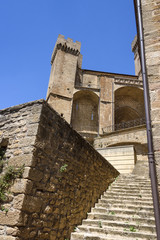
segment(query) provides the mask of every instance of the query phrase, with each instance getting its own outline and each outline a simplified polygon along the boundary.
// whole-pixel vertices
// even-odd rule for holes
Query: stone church
[[[74,42],[69,38],[66,40],[63,35],[59,35],[51,59],[51,71],[47,96],[47,102],[77,131],[97,149],[101,152],[102,155],[107,157],[111,162],[119,171],[124,173],[131,172],[135,165],[137,158],[141,160],[146,160],[143,164],[146,164],[147,145],[145,123],[145,113],[144,106],[143,87],[137,41],[137,37],[136,36],[132,44],[132,51],[134,52],[135,60],[135,76],[131,75],[119,74],[89,70],[85,70],[81,68],[82,62],[82,56],[80,53],[81,42]],[[122,160],[120,162],[120,154]]]
[[[0,240],[111,240],[115,239],[122,240],[144,239],[153,240],[160,239],[160,235],[157,215],[160,207],[154,208],[153,204],[155,197],[152,191],[147,158],[147,142],[142,80],[141,73],[139,47],[140,43],[138,20],[137,1],[134,1],[137,26],[137,35],[132,44],[135,61],[135,76],[82,69],[82,57],[80,53],[81,42],[73,42],[71,38],[66,39],[60,34],[57,40],[51,59],[51,72],[46,100],[39,100],[0,110]],[[142,14],[144,46],[150,101],[150,110],[153,138],[154,153],[158,180],[156,188],[160,190],[160,57],[160,47],[159,43],[160,35],[160,0],[142,0],[140,5]]]

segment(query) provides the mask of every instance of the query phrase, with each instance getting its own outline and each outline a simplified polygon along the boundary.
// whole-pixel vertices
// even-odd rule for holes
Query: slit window
[[[93,112],[91,115],[91,120],[93,120]]]

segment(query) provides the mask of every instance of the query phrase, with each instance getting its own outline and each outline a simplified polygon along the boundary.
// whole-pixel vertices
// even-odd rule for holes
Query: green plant
[[[1,147],[0,150],[0,160],[1,160],[6,158],[5,154],[6,150],[6,147]]]
[[[3,211],[5,211],[7,213],[9,210],[3,206],[2,205],[0,210]]]
[[[6,150],[6,147],[1,147],[0,150],[0,174],[3,170],[4,164],[5,162],[4,161],[6,158],[5,154]]]
[[[98,225],[101,229],[102,227],[102,222],[100,221],[99,220]]]
[[[18,167],[11,166],[7,167],[5,171],[3,176],[0,177],[0,203],[2,203],[6,201],[7,197],[6,195],[7,191],[12,184],[15,179],[17,178],[21,178],[23,174],[24,170],[24,164],[23,166],[16,168]]]
[[[134,226],[130,226],[129,230],[132,232],[136,232],[136,230]]]
[[[109,214],[114,215],[116,214],[114,213],[116,212],[112,211],[110,212],[109,213]]]
[[[3,170],[4,164],[4,160],[0,160],[0,174]]]
[[[60,172],[63,172],[67,170],[68,165],[67,164],[64,164],[62,167],[61,165]]]
[[[119,176],[117,176],[114,181],[116,182],[118,180]]]
[[[60,183],[62,180],[62,178],[59,177],[58,180]]]

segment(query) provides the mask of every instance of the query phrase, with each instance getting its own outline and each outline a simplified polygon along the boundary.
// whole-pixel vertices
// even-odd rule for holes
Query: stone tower
[[[47,96],[47,100],[50,105],[58,112],[59,112],[61,116],[65,118],[66,121],[70,123],[71,119],[71,114],[73,94],[73,91],[77,68],[78,66],[81,67],[80,59],[81,59],[80,51],[81,43],[77,41],[73,43],[73,40],[69,38],[66,40],[63,35],[59,35],[51,58],[51,66],[52,64]],[[61,111],[59,110],[62,109]]]
[[[135,71],[135,76],[136,74],[139,78],[141,74],[141,66],[139,53],[139,49],[138,44],[137,35],[136,35],[132,43],[132,51],[134,54]]]
[[[144,110],[143,95],[142,82],[138,76],[97,71],[82,69],[81,66],[82,60],[82,56],[80,53],[80,42],[73,42],[71,38],[65,39],[63,35],[59,35],[51,59],[51,71],[47,96],[47,101],[53,109],[55,109],[71,126],[91,143],[93,143],[94,138],[107,132],[112,132],[124,126],[124,122],[127,127],[131,120],[134,126],[134,121],[138,120],[144,117]],[[134,48],[135,52],[138,52],[138,48],[135,41]]]

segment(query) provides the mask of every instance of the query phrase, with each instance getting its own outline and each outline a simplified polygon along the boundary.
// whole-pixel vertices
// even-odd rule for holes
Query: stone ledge
[[[44,102],[46,101],[44,99],[40,99],[40,100],[33,101],[18,105],[7,108],[0,110],[0,115],[5,114],[19,111],[19,110],[28,106],[30,106],[38,104],[39,105],[43,103]]]

